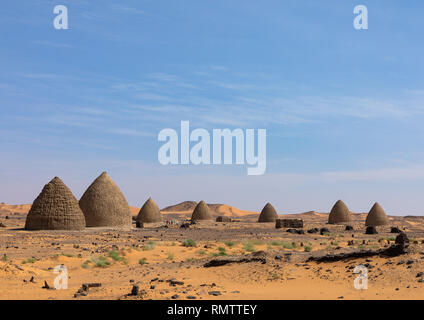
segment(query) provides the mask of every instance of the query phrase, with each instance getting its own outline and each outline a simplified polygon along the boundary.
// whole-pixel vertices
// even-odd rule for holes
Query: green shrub
[[[274,281],[275,280],[276,280],[280,278],[280,277],[277,273],[271,272],[270,271],[270,275]]]
[[[224,247],[219,247],[218,250],[218,252],[216,253],[211,254],[214,256],[225,256],[227,255],[226,250]]]
[[[283,248],[288,249],[292,249],[296,248],[296,245],[292,243],[286,242],[285,242],[282,244]]]
[[[144,244],[143,251],[149,251],[155,249],[156,245],[157,244],[153,241],[149,241],[145,246]]]
[[[236,244],[235,243],[231,241],[228,241],[224,242],[225,245],[231,248],[232,247]]]
[[[38,260],[36,258],[32,257],[33,258],[29,258],[23,261],[22,263],[25,264],[30,263],[34,263]]]
[[[304,249],[305,252],[310,252],[312,250],[312,246],[305,246]]]
[[[269,244],[272,246],[281,246],[285,243],[278,241],[273,241]]]
[[[96,258],[91,259],[93,260],[92,261],[95,265],[96,267],[105,268],[111,265],[111,262],[106,258],[108,257],[100,256]]]
[[[1,261],[6,262],[8,259],[6,254],[3,254],[2,259],[1,257]]]
[[[110,250],[108,254],[110,258],[114,259],[113,260],[118,262],[125,261],[125,258],[121,256],[121,253],[117,251],[113,250]]]
[[[71,254],[67,254],[62,252],[61,255],[67,257],[73,257],[73,255]]]
[[[141,265],[147,264],[147,262],[146,258],[143,258],[141,259],[137,262]]]
[[[255,251],[254,244],[250,242],[245,242],[243,246],[244,250],[248,252],[253,252]]]
[[[192,239],[187,239],[183,241],[182,244],[185,247],[196,247],[196,242]]]

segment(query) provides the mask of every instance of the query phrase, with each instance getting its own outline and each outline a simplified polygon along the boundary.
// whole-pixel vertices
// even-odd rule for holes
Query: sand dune
[[[12,205],[7,204],[5,203],[1,203],[0,206],[0,212],[5,211],[5,212],[16,213],[26,213],[30,210],[31,206],[31,204]]]

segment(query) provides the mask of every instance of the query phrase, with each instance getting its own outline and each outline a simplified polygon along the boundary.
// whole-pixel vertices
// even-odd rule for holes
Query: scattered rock
[[[220,296],[221,294],[221,292],[219,291],[211,291],[210,290],[209,295],[216,296]]]
[[[138,285],[133,285],[130,295],[133,296],[138,296],[140,292],[139,287]]]
[[[84,291],[88,291],[91,288],[97,288],[102,286],[102,284],[100,283],[84,283],[83,282],[82,287]]]
[[[183,281],[179,281],[175,279],[171,279],[166,282],[169,282],[171,286],[182,285],[184,285],[184,282]]]
[[[365,235],[366,234],[378,234],[378,233],[375,227],[373,226],[368,226],[366,229]]]
[[[300,229],[301,230],[291,228],[285,231],[292,234],[304,234],[304,230]]]
[[[51,289],[55,289],[53,288],[51,288],[47,282],[48,281],[44,281],[44,286],[41,288],[49,290]]]
[[[258,251],[257,251],[252,254],[252,256],[257,257],[264,257],[266,256],[266,252],[262,250]]]
[[[263,264],[267,263],[266,262],[266,258],[262,257],[255,256],[251,255],[253,256],[235,257],[231,257],[219,258],[213,259],[206,263],[204,264],[204,268],[221,266],[232,263],[245,263],[256,262],[260,262]]]
[[[330,233],[329,229],[327,228],[321,228],[320,230],[320,234],[323,235],[326,233]]]
[[[348,225],[345,227],[345,231],[353,231],[354,230],[353,226]]]
[[[405,249],[408,248],[409,244],[409,240],[406,234],[407,233],[402,232],[396,237],[395,242],[395,244],[400,246]]]

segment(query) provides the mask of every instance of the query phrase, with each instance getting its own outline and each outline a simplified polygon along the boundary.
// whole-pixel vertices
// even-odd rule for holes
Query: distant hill
[[[5,212],[18,213],[28,213],[32,205],[31,204],[13,205],[9,205],[5,203],[1,203],[0,206],[0,212]]]
[[[163,209],[160,210],[163,212],[175,212],[186,211],[190,211],[194,210],[194,209],[198,203],[194,201],[185,201],[178,204],[169,206]]]
[[[238,217],[250,215],[257,215],[258,212],[242,210],[235,207],[224,204],[208,204],[209,207],[214,215],[219,216],[229,216]],[[197,206],[198,202],[192,201],[185,201],[175,205],[169,206],[161,210],[162,213],[166,214],[170,213],[174,214],[178,213],[183,214],[191,214],[195,207]]]

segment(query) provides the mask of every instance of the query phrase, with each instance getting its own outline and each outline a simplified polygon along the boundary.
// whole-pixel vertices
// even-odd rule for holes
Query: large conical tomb
[[[261,212],[261,213],[258,219],[258,222],[275,222],[278,217],[278,215],[274,207],[269,203],[267,203]]]
[[[156,203],[151,199],[153,198],[149,198],[144,204],[140,210],[138,215],[136,219],[137,226],[141,226],[144,224],[154,224],[161,223],[163,222],[163,218],[161,214],[160,210]]]
[[[44,187],[42,191],[33,203],[31,208],[26,218],[25,229],[30,230],[81,230],[85,228],[86,223],[83,212],[81,210],[76,199],[70,190],[63,182],[60,178],[56,177],[46,185]]]
[[[367,215],[365,225],[368,226],[378,226],[385,225],[389,223],[389,220],[383,208],[376,202],[371,209]]]
[[[210,212],[210,210],[206,203],[204,201],[200,201],[195,208],[192,215],[191,221],[203,221],[212,220],[213,218]]]
[[[85,216],[87,227],[130,227],[132,224],[132,219],[129,206],[124,196],[119,188],[107,174],[106,172],[103,172],[87,189],[81,198],[79,204]]]
[[[334,224],[350,222],[351,220],[351,215],[349,210],[345,203],[341,200],[338,200],[333,207],[329,215],[328,222],[330,224]]]

